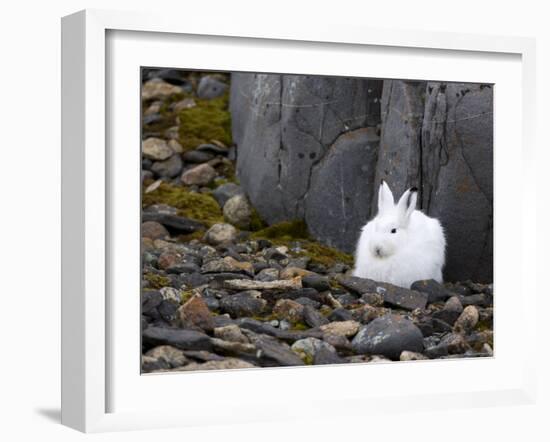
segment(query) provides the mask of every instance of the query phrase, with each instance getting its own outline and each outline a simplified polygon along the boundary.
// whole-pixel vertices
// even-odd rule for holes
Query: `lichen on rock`
[[[176,186],[166,183],[161,183],[157,189],[149,193],[143,193],[142,198],[142,206],[145,208],[150,205],[160,203],[169,205],[178,209],[178,215],[203,222],[205,225],[210,226],[218,222],[223,222],[223,214],[217,202],[210,194],[194,192],[185,187]]]

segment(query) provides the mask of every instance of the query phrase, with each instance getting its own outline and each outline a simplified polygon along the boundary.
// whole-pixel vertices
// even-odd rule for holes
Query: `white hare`
[[[414,282],[419,280],[432,279],[442,283],[442,271],[445,260],[445,252],[446,242],[442,226],[437,219],[429,217],[419,210],[415,210],[417,199],[417,189],[413,187],[404,192],[396,205],[393,195],[388,185],[382,180],[379,190],[378,199],[378,212],[375,218],[368,222],[363,228],[357,245],[353,275],[358,277],[367,278],[380,282],[384,282],[407,288]]]

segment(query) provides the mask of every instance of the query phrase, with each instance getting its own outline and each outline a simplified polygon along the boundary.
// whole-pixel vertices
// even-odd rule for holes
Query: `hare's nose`
[[[381,248],[377,247],[376,249],[375,247],[375,252],[377,256],[381,256]]]

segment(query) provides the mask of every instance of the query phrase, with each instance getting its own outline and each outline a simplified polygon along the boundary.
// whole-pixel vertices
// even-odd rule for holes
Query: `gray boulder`
[[[423,336],[420,330],[413,322],[398,315],[388,315],[375,319],[361,329],[352,341],[352,347],[358,353],[363,354],[382,355],[394,360],[398,360],[402,351],[422,352],[424,347],[423,342]]]
[[[376,180],[385,179],[397,196],[409,187],[414,185],[420,189],[420,201],[419,208],[429,215],[439,219],[445,230],[448,245],[445,279],[452,280],[472,279],[485,282],[493,280],[493,269],[492,243],[493,235],[493,162],[493,95],[491,86],[479,84],[395,81],[387,80],[384,84],[382,100],[382,131],[376,176]],[[373,200],[377,197],[374,191]]]
[[[368,191],[373,181],[377,139],[374,129],[368,130],[363,128],[376,126],[379,121],[379,97],[382,81],[350,78],[263,74],[233,74],[231,85],[231,103],[233,138],[238,147],[237,170],[241,185],[262,218],[269,223],[292,219],[306,219],[312,232],[319,240],[352,251],[358,232],[352,232],[361,221],[356,219],[370,212],[370,200],[362,196],[353,202],[354,196]],[[349,192],[352,187],[355,191],[343,208],[340,200],[342,190]],[[353,163],[357,173],[339,174],[342,170]],[[329,217],[322,208],[328,208],[336,208]],[[329,205],[320,203],[327,198],[332,198]],[[345,219],[340,218],[346,210]]]
[[[363,128],[342,134],[332,145],[321,161],[312,168],[311,179],[308,192],[305,199],[305,220],[312,235],[330,246],[349,252],[353,252],[361,228],[369,218],[371,210],[371,200],[365,197],[365,193],[373,188],[379,139],[373,128]]]

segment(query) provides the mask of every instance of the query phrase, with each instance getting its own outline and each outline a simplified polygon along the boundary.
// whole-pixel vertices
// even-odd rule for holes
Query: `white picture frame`
[[[254,390],[268,383],[275,389],[280,382],[299,384],[306,389],[315,376],[327,376],[344,367],[270,369],[139,377],[139,368],[131,375],[117,374],[124,352],[113,352],[117,339],[129,339],[113,325],[121,319],[109,295],[111,284],[109,266],[116,260],[111,245],[124,235],[113,219],[115,196],[110,194],[122,173],[108,145],[117,135],[107,130],[106,121],[116,117],[117,111],[109,108],[109,81],[116,80],[116,74],[107,75],[112,58],[126,53],[129,63],[140,63],[129,45],[124,52],[113,51],[107,36],[139,32],[139,39],[152,39],[160,58],[164,38],[176,43],[187,36],[196,40],[213,36],[221,44],[228,38],[246,51],[248,46],[257,52],[263,43],[280,52],[282,58],[289,45],[299,51],[317,47],[337,53],[365,48],[380,54],[390,51],[434,57],[429,69],[439,79],[444,79],[444,62],[439,73],[437,59],[466,61],[466,55],[482,66],[491,53],[515,60],[509,73],[522,87],[516,95],[521,110],[515,110],[517,127],[511,129],[511,140],[503,140],[496,130],[495,147],[502,152],[502,161],[496,163],[496,199],[509,191],[522,202],[520,219],[510,221],[508,227],[520,229],[520,234],[508,246],[516,248],[516,269],[521,268],[512,286],[522,292],[522,308],[536,304],[536,267],[528,264],[536,254],[536,193],[527,192],[527,185],[498,187],[498,179],[505,179],[505,164],[521,161],[523,176],[534,173],[536,158],[534,134],[535,78],[535,48],[533,39],[408,31],[393,31],[310,23],[306,26],[285,29],[251,23],[234,29],[231,23],[213,20],[193,20],[182,25],[177,17],[93,10],[87,10],[63,18],[62,25],[62,311],[62,423],[85,432],[208,424],[210,417],[203,412],[209,404],[196,403],[190,408],[169,412],[156,406],[147,407],[147,400],[138,406],[136,396],[146,397],[167,388],[188,388],[188,394],[195,394],[207,385],[239,395],[237,386],[250,385],[240,396],[241,403],[230,410],[215,406],[218,422],[229,423],[291,418],[302,412],[302,417],[322,416],[331,400],[337,401],[340,414],[367,414],[380,411],[395,412],[413,409],[432,409],[533,403],[536,390],[534,360],[531,356],[535,339],[527,339],[518,363],[506,358],[507,316],[506,300],[497,299],[496,340],[500,339],[495,358],[476,361],[436,361],[368,366],[369,373],[378,380],[387,376],[400,377],[404,373],[422,377],[426,371],[444,370],[448,373],[463,373],[466,380],[473,372],[499,370],[487,386],[463,383],[453,391],[405,391],[397,385],[392,388],[359,387],[350,395],[310,396],[308,412],[254,396]],[[506,245],[500,245],[496,228],[495,265],[505,270],[515,263],[506,259]],[[410,56],[409,78],[425,78],[427,66]],[[361,363],[347,369],[344,384],[359,380],[367,367]],[[522,322],[523,336],[535,336],[536,323],[519,313],[514,320]],[[499,99],[497,82],[495,105],[496,119],[511,117],[511,111]],[[491,82],[482,69],[469,80]],[[120,406],[112,404],[112,392],[123,385],[118,394]],[[294,72],[307,72],[307,67],[296,60]],[[257,58],[258,71],[274,71]],[[510,150],[504,143],[518,141]],[[462,71],[460,79],[468,82],[467,74]],[[135,408],[125,405],[136,401]],[[138,342],[139,332],[132,330]],[[500,288],[495,276],[496,291]],[[211,65],[213,70],[224,67]]]

